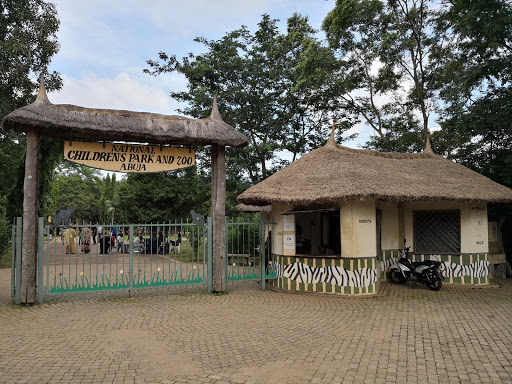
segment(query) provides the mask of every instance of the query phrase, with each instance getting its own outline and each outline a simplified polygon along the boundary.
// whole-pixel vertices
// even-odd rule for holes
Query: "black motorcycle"
[[[441,269],[442,263],[439,261],[431,260],[427,260],[420,262],[412,262],[408,259],[410,247],[405,247],[405,238],[404,240],[404,249],[400,249],[401,257],[395,265],[391,266],[389,274],[391,281],[397,284],[403,284],[409,281],[419,282],[427,286],[430,290],[437,291],[441,289],[444,278]]]

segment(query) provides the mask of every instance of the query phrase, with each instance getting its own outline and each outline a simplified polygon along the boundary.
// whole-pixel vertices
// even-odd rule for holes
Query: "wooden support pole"
[[[225,146],[214,144],[212,146],[212,220],[213,228],[212,232],[213,244],[213,292],[224,292],[226,284],[225,277],[225,235],[225,208],[226,184]]]
[[[38,188],[39,166],[40,138],[39,133],[36,129],[27,130],[27,145],[25,165],[24,191],[23,214],[22,267],[21,268],[22,272],[20,292],[20,304],[32,304],[36,302],[36,280],[37,270],[36,270],[38,230]]]

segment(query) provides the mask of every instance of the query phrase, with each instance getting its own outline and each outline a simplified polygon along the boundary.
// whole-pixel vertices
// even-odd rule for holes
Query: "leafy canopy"
[[[288,21],[286,34],[278,32],[277,21],[264,14],[256,32],[252,33],[244,26],[227,34],[219,40],[213,41],[201,37],[194,39],[205,46],[207,50],[204,54],[185,57],[180,61],[175,56],[160,52],[158,61],[148,60],[149,68],[144,71],[155,76],[174,71],[183,74],[188,79],[187,92],[171,92],[172,98],[187,102],[188,106],[180,112],[196,118],[206,117],[211,109],[211,95],[213,90],[219,90],[219,110],[225,121],[246,135],[250,143],[248,147],[234,150],[228,147],[227,157],[230,161],[228,168],[228,177],[247,178],[254,183],[266,177],[289,162],[277,157],[284,152],[290,153],[292,160],[316,146],[328,137],[328,132],[322,130],[330,125],[328,119],[334,115],[335,106],[328,94],[319,91],[312,78],[316,76],[325,76],[325,73],[314,73],[307,79],[301,69],[306,52],[318,45],[314,30],[308,23],[308,19],[295,13]],[[342,128],[337,131],[340,137]]]
[[[45,72],[53,56],[59,49],[56,34],[60,25],[54,5],[41,0],[0,0],[0,120],[9,113],[34,101],[38,85],[37,77]],[[0,131],[0,198],[0,213],[12,217],[22,215],[25,145],[25,134]],[[45,138],[41,143],[41,163],[39,188],[40,204],[40,211],[46,211],[50,198],[48,194],[55,167],[60,160],[60,147],[58,142]],[[53,72],[46,75],[47,90],[61,89],[62,83],[59,73]]]

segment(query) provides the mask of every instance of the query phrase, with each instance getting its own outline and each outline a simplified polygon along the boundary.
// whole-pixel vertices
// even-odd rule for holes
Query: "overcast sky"
[[[148,59],[157,59],[158,52],[163,51],[169,54],[175,54],[180,58],[191,52],[198,54],[205,51],[204,45],[192,41],[195,37],[202,36],[212,40],[221,38],[225,33],[246,25],[251,31],[255,31],[262,14],[267,13],[273,18],[280,19],[279,26],[283,32],[286,28],[286,19],[296,12],[309,17],[311,25],[320,31],[322,20],[334,6],[335,0],[143,0],[89,0],[85,1],[67,0],[48,0],[55,3],[61,23],[58,38],[61,46],[49,69],[57,71],[62,75],[64,85],[60,92],[49,94],[50,101],[57,104],[61,103],[100,108],[121,109],[169,114],[177,114],[178,103],[169,97],[169,92],[186,90],[186,81],[183,76],[175,74],[164,74],[156,78],[142,73]],[[368,130],[363,128],[358,141],[347,144],[356,148]]]

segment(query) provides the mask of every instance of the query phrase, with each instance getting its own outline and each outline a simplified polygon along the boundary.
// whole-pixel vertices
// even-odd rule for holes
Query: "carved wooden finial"
[[[210,119],[218,121],[223,121],[223,120],[219,112],[217,102],[217,93],[216,89],[213,93],[214,95],[212,109],[210,115]]]
[[[426,134],[426,143],[424,151],[424,153],[433,153],[432,148],[431,150],[430,137],[430,133],[427,129]]]
[[[335,119],[333,119],[332,127],[330,136],[326,144],[327,145],[336,145],[335,136],[335,128],[337,120]]]
[[[41,73],[39,80],[39,91],[37,96],[35,102],[40,103],[45,103],[50,104],[50,102],[47,96],[44,83],[44,73],[45,72]]]

